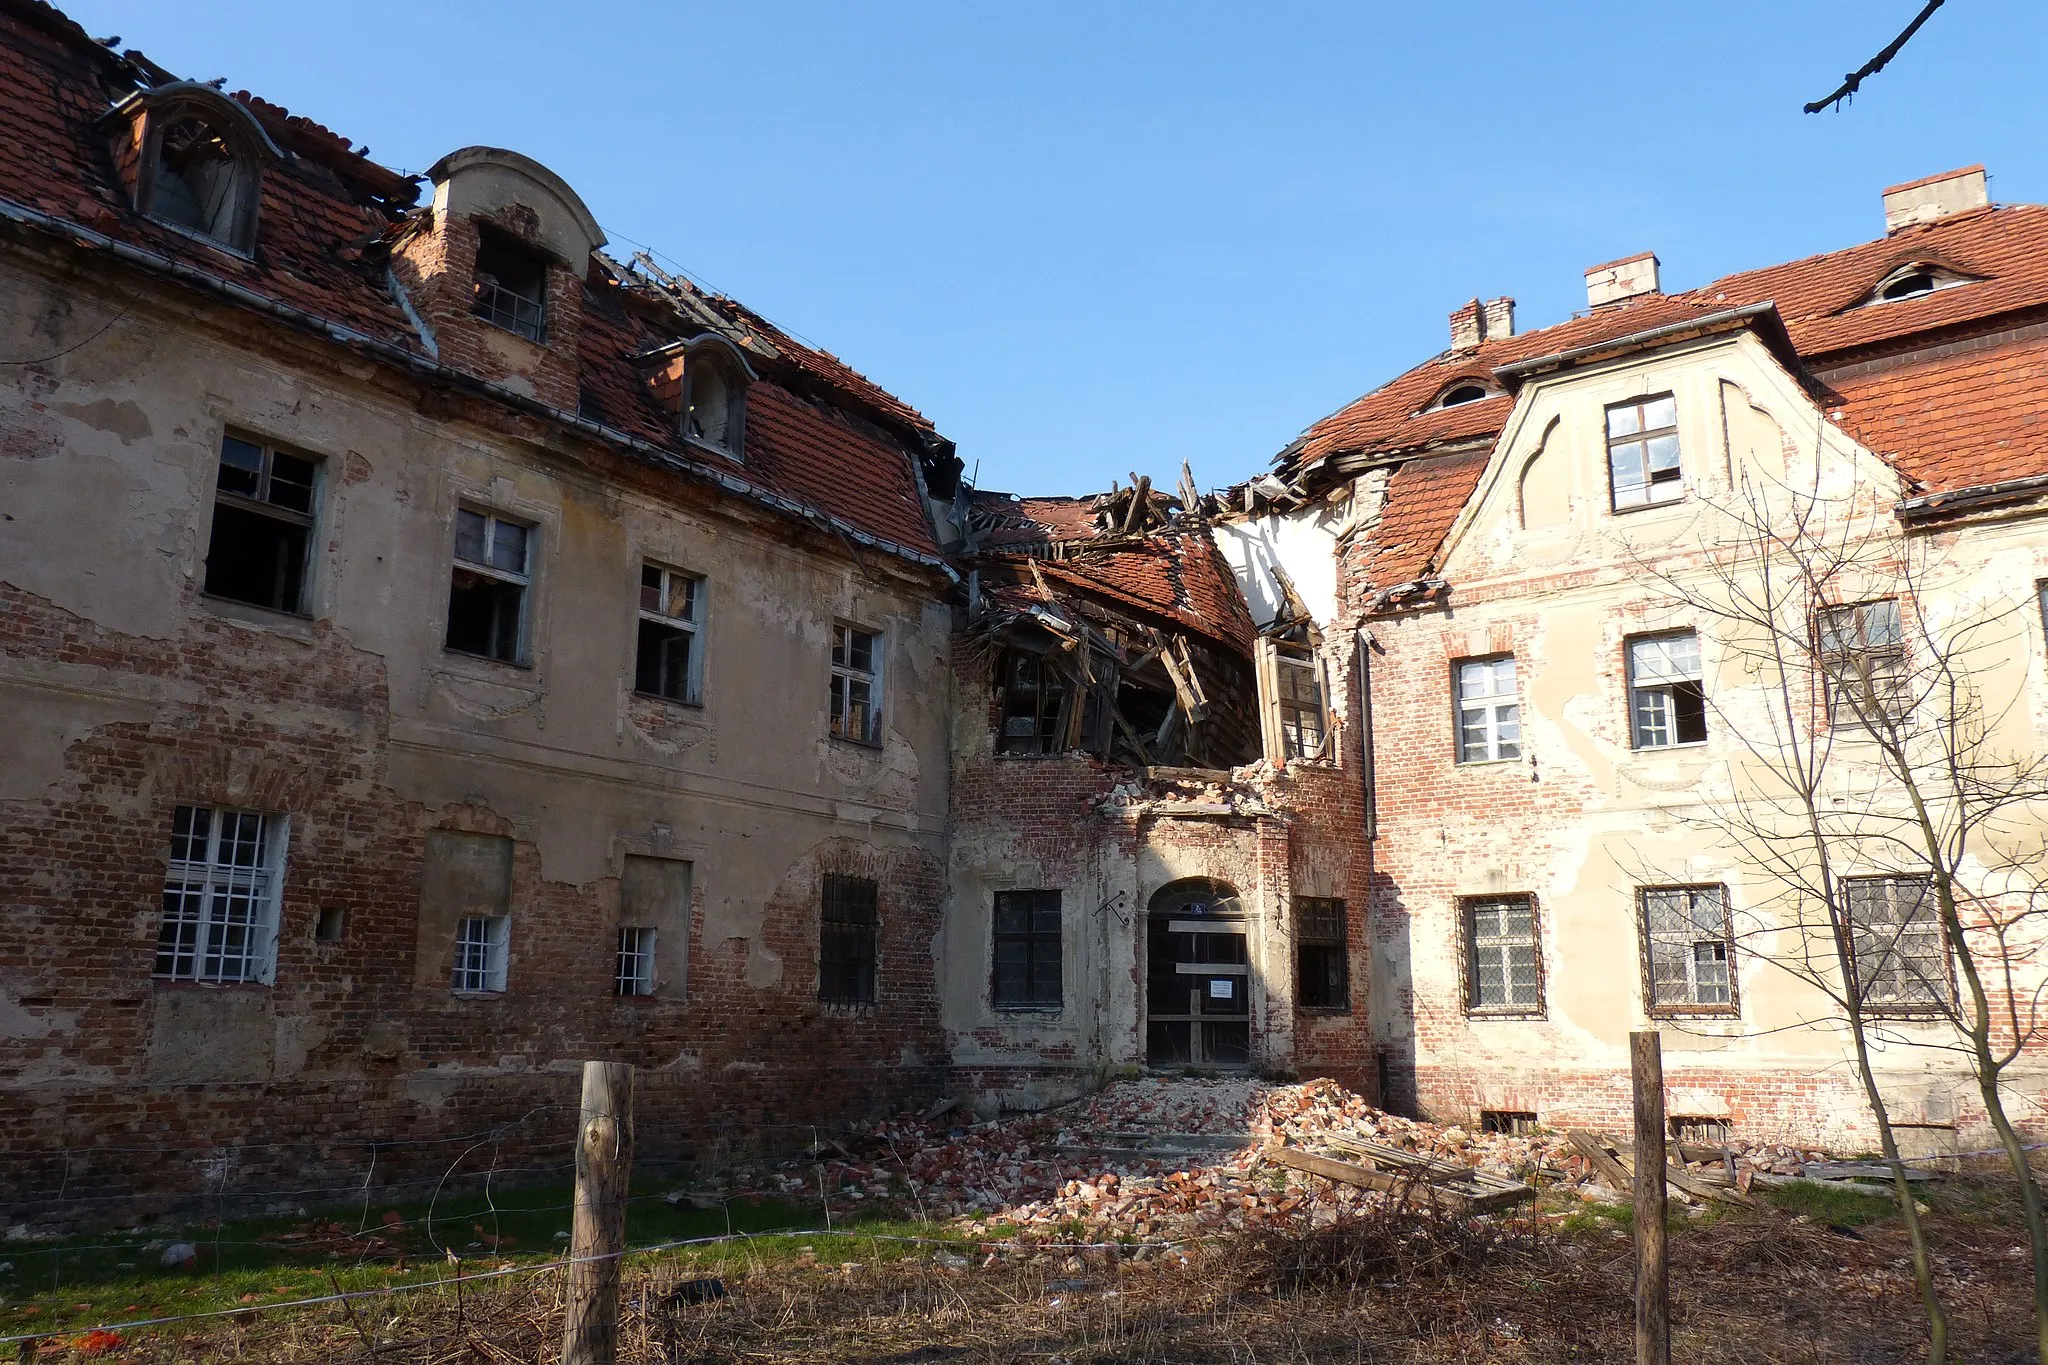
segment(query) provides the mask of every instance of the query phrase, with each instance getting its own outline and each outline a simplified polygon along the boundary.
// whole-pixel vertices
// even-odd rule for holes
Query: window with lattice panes
[[[819,1001],[829,1004],[868,1004],[875,1003],[879,923],[877,883],[872,879],[828,873],[823,879],[821,895]]]
[[[654,564],[643,564],[639,594],[635,679],[636,692],[695,705],[700,699],[701,673],[700,616],[704,585],[701,577]]]
[[[215,983],[269,983],[274,976],[279,896],[287,828],[285,816],[220,807],[177,806],[174,813],[170,860],[165,882],[153,975],[163,979]]]
[[[1927,1013],[1941,1010],[1953,1001],[1953,982],[1945,938],[1931,881],[1923,875],[1844,878],[1840,889],[1851,930],[1852,957],[1862,1008],[1875,1013]]]
[[[1533,897],[1524,895],[1471,898],[1463,902],[1467,1007],[1470,1012],[1534,1013],[1543,1010],[1540,950]]]
[[[1283,640],[1274,643],[1273,663],[1276,707],[1284,754],[1287,759],[1319,759],[1325,757],[1328,740],[1327,710],[1320,664],[1313,647],[1306,642]]]
[[[998,1009],[1055,1010],[1061,1006],[1063,963],[1061,893],[1056,890],[1012,890],[995,892],[993,910],[992,1004]]]
[[[1349,958],[1346,902],[1338,897],[1295,897],[1297,970],[1296,1003],[1300,1009],[1340,1010],[1349,1008]]]
[[[1879,726],[1904,720],[1911,707],[1905,638],[1898,600],[1882,599],[1864,603],[1826,608],[1817,613],[1815,629],[1829,713],[1832,723]]]
[[[1521,743],[1515,660],[1511,655],[1496,658],[1458,661],[1453,664],[1458,761],[1462,763],[1487,762],[1520,757]]]
[[[1643,940],[1647,962],[1648,1007],[1653,1011],[1694,1011],[1733,1013],[1736,1008],[1733,937],[1725,889],[1717,885],[1645,888],[1639,892]]]
[[[1618,511],[1673,501],[1684,496],[1674,396],[1667,394],[1610,406],[1606,411],[1607,444],[1613,509]]]

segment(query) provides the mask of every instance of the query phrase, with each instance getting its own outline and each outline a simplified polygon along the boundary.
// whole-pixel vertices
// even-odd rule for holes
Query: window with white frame
[[[1289,759],[1319,759],[1325,757],[1328,738],[1327,715],[1320,665],[1313,647],[1306,642],[1282,640],[1274,643],[1273,662],[1276,707],[1284,756]]]
[[[205,566],[204,592],[212,596],[291,613],[303,613],[309,552],[314,526],[316,462],[270,445],[229,433],[224,435],[216,480],[215,506]]]
[[[528,595],[530,590],[533,527],[489,511],[458,508],[453,567],[445,644],[451,650],[506,662],[519,662],[523,658]]]
[[[830,698],[831,732],[833,736],[869,744],[881,742],[881,635],[849,625],[835,623],[831,661]]]
[[[1653,1011],[1733,1012],[1735,1008],[1732,935],[1725,889],[1717,885],[1645,888],[1640,891],[1643,941],[1647,960],[1648,1006]]]
[[[175,809],[170,862],[166,878],[153,975],[162,979],[217,983],[270,983],[274,976],[280,884],[288,822],[285,816],[228,808],[180,806]]]
[[[460,993],[503,993],[506,987],[509,916],[465,916],[458,920],[451,985],[453,990]]]
[[[1841,884],[1845,912],[1850,924],[1856,983],[1863,1008],[1875,1013],[1924,1013],[1937,1011],[1952,1002],[1952,979],[1944,934],[1930,881],[1924,875],[1845,878]]]
[[[1699,639],[1695,633],[1688,631],[1630,639],[1626,649],[1633,746],[1641,750],[1705,742],[1706,718]]]
[[[689,704],[699,702],[701,675],[700,622],[703,580],[697,576],[647,563],[642,569],[639,605],[635,691]]]
[[[1458,661],[1453,665],[1457,732],[1457,756],[1460,763],[1475,763],[1520,757],[1519,710],[1514,656],[1496,658]]]
[[[1533,898],[1526,894],[1472,898],[1463,903],[1466,970],[1466,1003],[1469,1012],[1531,1013],[1543,1010],[1540,956]]]
[[[655,950],[657,930],[650,927],[629,927],[619,929],[615,978],[615,995],[632,997],[652,996],[655,989]]]
[[[1607,441],[1613,507],[1616,511],[1674,501],[1684,495],[1674,397],[1667,394],[1610,406],[1606,411]]]
[[[1869,725],[1902,722],[1911,710],[1905,639],[1897,599],[1883,599],[1821,610],[1816,619],[1816,635],[1831,722]]]

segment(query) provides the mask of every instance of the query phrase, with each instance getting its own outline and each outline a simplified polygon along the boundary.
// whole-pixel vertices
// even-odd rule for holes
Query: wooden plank
[[[1472,1214],[1490,1213],[1534,1197],[1535,1191],[1529,1186],[1488,1177],[1495,1183],[1487,1186],[1469,1178],[1477,1172],[1463,1171],[1459,1179],[1446,1174],[1428,1180],[1420,1170],[1395,1174],[1293,1148],[1275,1145],[1265,1148],[1261,1156],[1267,1161],[1345,1183],[1383,1191],[1423,1189],[1448,1201],[1461,1212]]]
[[[1622,1191],[1628,1190],[1633,1182],[1633,1150],[1604,1137],[1580,1130],[1574,1130],[1567,1135],[1573,1146],[1592,1162],[1609,1184]],[[1718,1179],[1710,1179],[1684,1169],[1667,1165],[1665,1171],[1667,1184],[1697,1198],[1753,1207],[1755,1201],[1729,1185],[1718,1183]]]
[[[579,1141],[576,1146],[570,1265],[566,1277],[566,1306],[561,1353],[562,1365],[615,1365],[618,1339],[618,1300],[634,1139],[633,1116],[634,1068],[629,1064],[589,1061],[584,1062]]]
[[[1825,1181],[1864,1179],[1873,1179],[1889,1182],[1894,1178],[1890,1165],[1878,1162],[1810,1162],[1803,1164],[1801,1174],[1810,1179]],[[1910,1182],[1933,1180],[1931,1173],[1907,1167],[1904,1172],[1905,1179]]]
[[[1632,1175],[1629,1169],[1609,1151],[1604,1141],[1593,1134],[1582,1130],[1571,1130],[1567,1135],[1571,1145],[1590,1161],[1610,1186],[1621,1192],[1626,1192],[1632,1184]]]

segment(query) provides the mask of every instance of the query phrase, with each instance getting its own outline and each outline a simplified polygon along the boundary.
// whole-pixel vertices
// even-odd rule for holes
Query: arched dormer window
[[[284,157],[246,107],[206,85],[179,81],[130,96],[115,111],[127,116],[127,136],[133,139],[134,192],[139,213],[244,256],[254,253],[264,163]]]
[[[1500,395],[1502,391],[1499,387],[1479,378],[1467,377],[1452,381],[1423,411],[1435,411],[1464,405]]]
[[[1894,269],[1869,292],[1856,306],[1863,307],[1912,299],[1953,287],[1976,282],[1978,278],[1938,264],[1923,262],[1907,262]]]
[[[721,337],[708,336],[691,345],[685,356],[682,402],[682,431],[686,440],[735,460],[743,460],[746,389],[754,376],[739,352]]]

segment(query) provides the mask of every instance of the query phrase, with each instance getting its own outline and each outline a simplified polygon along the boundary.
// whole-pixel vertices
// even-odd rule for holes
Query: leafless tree
[[[1882,70],[1940,7],[1945,0],[1926,0],[1925,4],[1899,35],[1856,71],[1845,75],[1842,85],[1826,97],[1803,105],[1804,112],[1810,114],[1818,113],[1832,106],[1839,108],[1842,102],[1853,98],[1864,80]]]
[[[1892,1178],[1930,1328],[1930,1362],[1946,1360],[1946,1320],[1873,1053],[1904,1047],[1948,1048],[1966,1059],[1987,1118],[2016,1175],[2033,1253],[2039,1358],[2048,1365],[2048,1241],[2039,1186],[2007,1107],[2005,1077],[2043,1028],[2041,950],[2048,902],[2043,834],[2048,818],[2048,770],[2014,694],[1995,696],[1990,679],[2014,671],[2023,607],[1979,592],[1945,538],[1907,531],[1870,487],[1823,494],[1818,475],[1812,488],[1744,479],[1726,499],[1703,499],[1700,514],[1714,548],[1703,567],[1637,557],[1663,594],[1709,626],[1722,653],[1722,693],[1707,702],[1735,746],[1723,783],[1707,795],[1693,818],[1757,872],[1768,893],[1743,911],[1738,941],[1817,991],[1846,1035]]]

